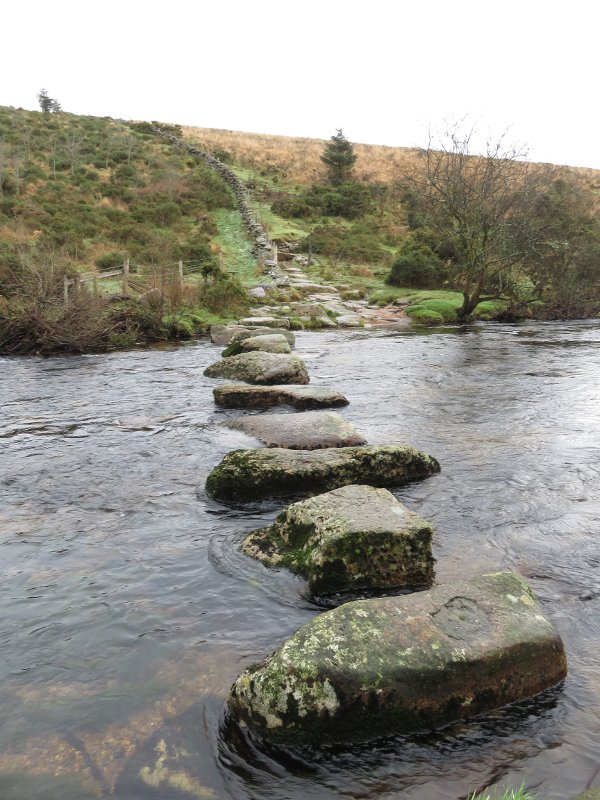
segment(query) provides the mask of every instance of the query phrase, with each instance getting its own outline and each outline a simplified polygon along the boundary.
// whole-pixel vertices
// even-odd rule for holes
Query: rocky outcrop
[[[224,384],[213,389],[215,403],[224,408],[236,408],[265,409],[280,405],[287,405],[299,410],[309,410],[321,408],[340,407],[348,405],[348,401],[345,396],[334,390],[318,386],[297,386],[293,385],[267,386],[251,386],[244,384]]]
[[[291,353],[291,349],[290,345],[285,337],[279,334],[262,335],[245,338],[230,344],[222,354],[223,357],[227,357],[241,353],[255,351],[287,354]]]
[[[229,700],[230,714],[266,736],[284,742],[308,742],[366,740],[392,732],[402,733],[430,729],[534,696],[561,681],[566,676],[566,660],[562,643],[551,623],[543,615],[526,582],[518,575],[498,572],[409,595],[351,602],[316,617],[293,635],[271,658],[242,674],[232,688]]]
[[[289,330],[282,328],[252,327],[244,326],[233,323],[226,325],[213,325],[210,330],[211,342],[218,345],[226,345],[249,338],[264,335],[281,335],[285,337],[289,344],[293,347],[295,343],[295,334]]]
[[[379,486],[396,485],[427,477],[439,471],[439,463],[433,458],[407,445],[391,444],[371,446],[354,447],[309,451],[278,448],[254,450],[238,450],[228,454],[207,478],[206,487],[209,494],[217,500],[235,502],[266,497],[314,494],[359,482]]]
[[[285,383],[298,384],[307,384],[309,379],[304,362],[296,356],[280,354],[257,352],[249,352],[223,359],[211,365],[205,369],[203,374],[208,377],[245,381],[249,383],[263,385]]]
[[[433,578],[433,560],[431,551],[432,529],[427,522],[398,502],[389,491],[362,485],[350,485],[288,506],[269,527],[250,533],[240,546],[243,552],[271,566],[282,565],[307,579],[311,591],[318,594],[351,590],[395,587],[410,588],[429,586]]]
[[[246,416],[228,422],[227,426],[244,432],[256,438],[269,447],[289,448],[299,450],[312,450],[324,448],[357,446],[366,444],[366,440],[351,424],[334,411],[308,411],[297,414],[270,414]]]

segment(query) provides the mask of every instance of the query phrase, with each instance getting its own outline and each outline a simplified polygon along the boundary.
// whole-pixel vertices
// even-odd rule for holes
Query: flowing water
[[[434,524],[437,580],[444,581],[506,568],[525,575],[566,642],[570,671],[564,685],[534,700],[427,735],[390,738],[366,745],[291,753],[270,747],[223,724],[223,706],[230,685],[244,667],[262,658],[320,610],[304,593],[303,583],[284,571],[270,571],[236,551],[244,534],[271,521],[284,502],[228,509],[209,500],[202,489],[206,475],[229,450],[257,443],[219,424],[239,412],[217,410],[212,403],[212,381],[201,374],[220,351],[208,342],[106,355],[1,360],[0,479],[0,644],[0,796],[4,800],[77,800],[114,796],[122,800],[356,798],[459,799],[476,787],[525,784],[546,800],[561,800],[600,782],[600,325],[586,323],[491,326],[428,332],[359,331],[298,334],[297,352],[306,360],[313,381],[345,391],[352,404],[341,412],[373,442],[407,441],[439,458],[442,474],[397,490],[396,496]]]

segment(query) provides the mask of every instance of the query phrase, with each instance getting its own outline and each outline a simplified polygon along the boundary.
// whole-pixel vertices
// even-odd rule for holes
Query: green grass
[[[239,210],[217,209],[212,214],[218,229],[215,239],[223,254],[223,269],[235,273],[243,285],[251,287],[258,285],[261,281],[261,275],[257,273],[257,264],[252,252],[251,244],[245,230]]]

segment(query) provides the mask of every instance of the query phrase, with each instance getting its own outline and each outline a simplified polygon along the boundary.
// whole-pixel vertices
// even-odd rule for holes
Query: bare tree
[[[132,134],[125,134],[122,138],[121,142],[127,154],[127,164],[129,165],[135,148],[138,143],[138,140],[136,136]]]
[[[437,141],[431,137],[427,147],[419,151],[418,161],[411,170],[406,181],[412,203],[413,226],[426,228],[434,239],[437,252],[447,260],[451,282],[463,295],[463,304],[457,314],[462,320],[471,314],[489,290],[497,298],[503,275],[521,266],[525,258],[535,247],[541,233],[540,225],[530,210],[535,198],[550,185],[553,170],[526,162],[526,150],[516,145],[507,143],[504,135],[496,140],[488,139],[482,155],[474,154],[475,129],[463,131],[456,125],[447,129]]]
[[[71,173],[74,174],[76,165],[78,164],[83,141],[81,137],[75,133],[65,134],[63,142],[63,150],[70,160],[71,166]]]

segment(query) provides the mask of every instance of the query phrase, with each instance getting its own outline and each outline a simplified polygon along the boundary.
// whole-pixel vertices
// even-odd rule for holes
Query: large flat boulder
[[[300,410],[309,410],[321,408],[340,407],[348,405],[348,399],[339,392],[325,387],[300,385],[253,386],[245,384],[224,384],[214,388],[213,392],[215,403],[224,408],[238,408],[261,409],[269,408],[280,405],[287,405]]]
[[[222,353],[222,357],[228,357],[245,352],[250,352],[254,351],[289,354],[291,351],[291,347],[285,336],[278,334],[272,334],[270,335],[262,334],[257,336],[245,337],[242,339],[232,341]]]
[[[430,524],[400,503],[388,490],[362,485],[350,485],[289,505],[269,527],[250,533],[240,546],[243,552],[271,566],[284,566],[307,579],[311,591],[320,594],[351,590],[395,587],[410,588],[429,586],[433,579],[433,559],[431,551],[432,529]]]
[[[252,384],[266,385],[271,384],[306,384],[310,381],[304,363],[300,358],[290,355],[259,352],[255,351],[225,358],[211,365],[204,370],[204,375],[208,377],[245,381]]]
[[[366,444],[366,439],[346,420],[334,411],[308,411],[297,414],[270,414],[247,416],[226,422],[227,426],[244,432],[258,439],[269,447],[276,447],[300,450],[312,450],[324,448],[357,446]]]
[[[293,332],[284,328],[254,327],[244,326],[237,324],[231,323],[226,325],[213,325],[210,330],[211,342],[218,345],[224,346],[236,341],[265,334],[271,335],[275,334],[284,335],[291,347],[295,344],[295,337]]]
[[[541,611],[525,581],[518,575],[498,572],[408,595],[350,602],[314,618],[286,641],[282,647],[261,665],[248,670],[233,684],[228,705],[233,716],[276,741],[305,742],[368,740],[387,733],[405,733],[435,728],[458,719],[473,716],[535,695],[560,682],[566,676],[566,659],[560,637]]]
[[[288,318],[262,317],[250,317],[239,320],[239,323],[244,326],[251,327],[263,327],[289,329],[290,327],[290,322]]]
[[[211,496],[218,500],[237,502],[241,500],[260,499],[264,497],[287,496],[298,494],[316,494],[350,484],[361,482],[376,486],[397,485],[432,475],[440,470],[439,463],[433,458],[407,445],[390,444],[384,445],[325,449],[309,451],[278,448],[253,450],[239,450],[228,453],[218,466],[213,469],[206,481],[206,489]]]

